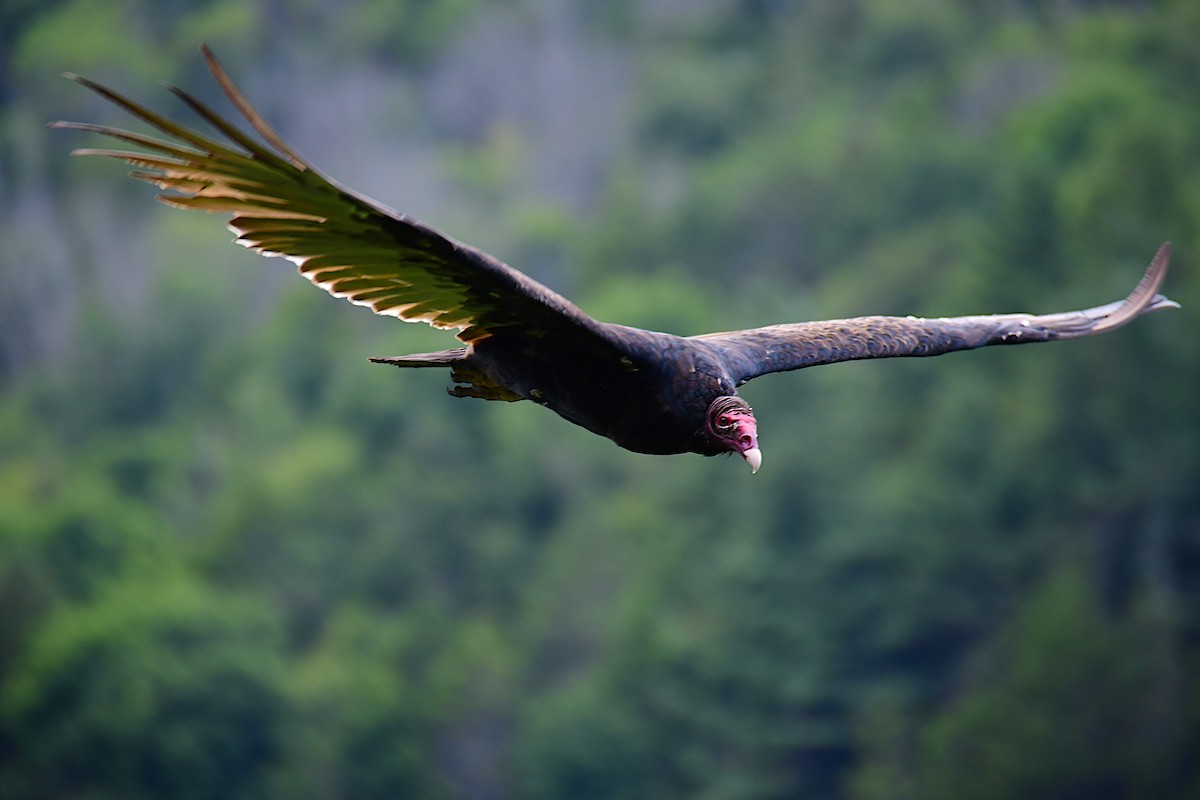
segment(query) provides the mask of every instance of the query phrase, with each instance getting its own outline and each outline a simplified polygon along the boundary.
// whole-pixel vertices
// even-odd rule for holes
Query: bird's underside
[[[1076,312],[1043,315],[1011,314],[935,318],[873,316],[769,326],[755,329],[683,337],[598,322],[564,298],[493,257],[336,184],[313,169],[254,110],[205,46],[204,59],[229,100],[260,138],[256,140],[181,89],[170,89],[218,133],[216,138],[196,133],[106,88],[75,75],[70,77],[165,133],[170,141],[83,122],[52,125],[94,132],[142,147],[149,152],[85,149],[75,153],[115,157],[136,166],[132,175],[166,190],[158,199],[181,208],[233,213],[229,225],[243,247],[292,260],[305,277],[328,292],[379,313],[454,331],[462,346],[440,352],[372,359],[403,368],[450,368],[454,395],[496,400],[532,400],[630,450],[652,453],[740,453],[756,471],[761,461],[754,416],[734,388],[760,375],[849,360],[934,355],[986,346],[1076,338],[1110,331],[1147,312],[1177,305],[1157,292],[1169,267],[1170,245],[1160,247],[1135,290],[1123,301]]]

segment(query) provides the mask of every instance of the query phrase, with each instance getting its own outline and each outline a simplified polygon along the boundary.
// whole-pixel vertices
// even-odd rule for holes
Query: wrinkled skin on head
[[[751,467],[752,473],[757,473],[761,465],[762,456],[757,439],[757,422],[749,405],[739,397],[732,395],[719,397],[710,404],[706,419],[706,435],[724,449],[741,455]]]

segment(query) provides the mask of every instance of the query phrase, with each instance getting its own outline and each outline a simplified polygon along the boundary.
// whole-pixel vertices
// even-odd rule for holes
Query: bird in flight
[[[1080,311],[1042,315],[1006,314],[936,318],[877,316],[787,324],[686,337],[599,322],[560,295],[491,256],[344,187],[322,175],[291,148],[250,105],[206,46],[201,52],[221,90],[261,139],[254,138],[181,89],[168,87],[215,131],[216,137],[199,134],[107,88],[79,76],[66,75],[170,136],[170,141],[90,123],[58,122],[51,126],[94,132],[143,148],[144,152],[80,148],[75,154],[114,157],[135,166],[132,176],[163,188],[159,200],[176,207],[234,214],[229,224],[239,244],[268,256],[281,256],[295,263],[302,275],[331,294],[385,315],[455,331],[461,346],[437,352],[370,359],[400,368],[449,368],[453,396],[509,401],[530,400],[630,451],[655,454],[739,454],[756,473],[762,461],[755,415],[735,389],[764,374],[858,359],[934,355],[992,345],[1017,344],[1076,338],[1111,331],[1148,312],[1178,305],[1157,292],[1168,270],[1170,244],[1161,245],[1134,291],[1122,301]]]

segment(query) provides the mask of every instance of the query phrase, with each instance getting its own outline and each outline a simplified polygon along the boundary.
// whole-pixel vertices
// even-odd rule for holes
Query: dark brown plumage
[[[450,368],[453,396],[511,401],[529,399],[629,450],[648,453],[740,453],[756,472],[761,462],[755,417],[734,388],[760,375],[855,359],[933,355],[984,346],[1076,338],[1114,329],[1147,312],[1177,305],[1157,293],[1168,268],[1170,245],[1161,246],[1136,289],[1123,301],[1083,311],[1045,315],[1014,314],[928,319],[878,316],[771,326],[749,330],[684,337],[598,322],[564,298],[498,260],[355,193],[320,175],[279,137],[247,102],[206,47],[200,49],[222,90],[263,141],[251,138],[181,89],[170,89],[228,141],[224,143],[184,128],[114,92],[78,76],[69,76],[172,137],[174,143],[102,126],[66,122],[52,125],[98,133],[143,147],[150,152],[84,149],[75,154],[113,156],[137,167],[132,175],[170,191],[158,198],[175,207],[233,213],[229,226],[246,248],[291,259],[306,278],[331,293],[384,314],[453,331],[465,346],[440,352],[371,360],[401,367]]]

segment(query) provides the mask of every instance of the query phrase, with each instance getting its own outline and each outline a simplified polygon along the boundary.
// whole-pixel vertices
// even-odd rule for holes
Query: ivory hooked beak
[[[760,469],[762,461],[762,455],[761,450],[756,447],[745,450],[741,454],[750,466],[753,474],[756,474]]]

